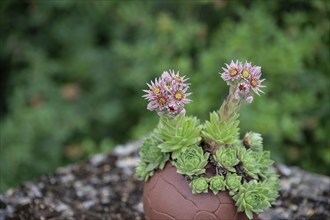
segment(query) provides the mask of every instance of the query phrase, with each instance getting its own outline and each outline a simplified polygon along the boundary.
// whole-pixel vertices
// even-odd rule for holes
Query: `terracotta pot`
[[[176,168],[169,163],[167,163],[166,167],[162,170],[157,171],[152,178],[147,181],[144,186],[143,200],[145,216],[147,220],[171,219],[175,219],[218,220],[249,220],[243,212],[237,213],[237,210],[233,200],[225,190],[215,195],[211,192],[193,195],[191,190],[188,185],[188,181],[181,175],[176,172]]]

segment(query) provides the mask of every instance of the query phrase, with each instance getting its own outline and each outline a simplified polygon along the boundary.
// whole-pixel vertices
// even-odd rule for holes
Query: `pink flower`
[[[235,98],[238,99],[244,99],[247,95],[248,94],[250,93],[250,88],[249,84],[248,84],[244,82],[240,83],[237,86],[237,88],[235,94]]]
[[[174,103],[170,103],[167,108],[168,108],[168,112],[170,116],[181,115],[185,115],[186,111],[183,106],[180,106]]]
[[[248,79],[251,75],[252,70],[253,72],[253,68],[250,61],[250,63],[249,63],[246,61],[244,65],[241,73],[241,77],[244,79],[248,80]]]
[[[185,104],[190,104],[188,103],[192,100],[186,98],[188,97],[187,96],[191,95],[191,93],[185,93],[187,92],[188,86],[184,87],[183,85],[174,85],[171,90],[170,93],[171,96],[173,101],[176,105],[183,106]]]
[[[160,94],[156,96],[153,100],[150,101],[147,107],[148,110],[153,111],[153,110],[162,111],[166,108],[169,103],[169,97],[167,93],[161,92]]]
[[[187,92],[189,86],[186,82],[188,79],[184,77],[186,76],[180,77],[179,72],[175,73],[173,69],[171,72],[164,71],[159,79],[156,78],[155,81],[148,84],[149,90],[143,90],[146,94],[142,96],[149,101],[147,109],[151,111],[157,111],[158,115],[163,116],[166,110],[169,116],[173,116],[178,114],[183,116],[185,113],[184,105],[192,101],[186,97],[192,94]]]
[[[173,69],[172,72],[170,69],[170,73],[172,78],[172,83],[175,84],[181,85],[184,86],[189,86],[187,85],[189,84],[185,83],[188,79],[189,81],[189,78],[185,78],[185,76],[181,77],[179,74],[179,70],[176,74]]]
[[[150,85],[147,83],[149,90],[142,90],[148,94],[143,95],[142,97],[146,98],[149,102],[150,101],[154,99],[160,94],[163,89],[164,85],[163,86],[163,81],[160,79],[155,78],[155,84],[152,80]]]
[[[171,75],[166,71],[164,71],[161,77],[161,80],[162,78],[164,85],[165,83],[166,89],[170,90],[172,86],[172,80],[173,82]]]
[[[164,82],[171,82],[172,80],[172,78],[170,74],[166,71],[163,72],[161,77]]]
[[[246,99],[247,102],[251,103],[253,100],[253,96],[250,92],[250,89],[254,91],[257,95],[261,95],[258,93],[265,93],[261,90],[263,87],[262,82],[266,79],[261,79],[261,66],[252,66],[251,62],[245,61],[244,65],[238,61],[235,62],[231,61],[230,65],[226,64],[226,68],[223,68],[224,72],[220,76],[231,86],[233,86],[234,95],[236,99]]]
[[[228,66],[228,64],[226,64],[227,69],[225,68],[221,68],[225,71],[222,73],[221,72],[221,77],[226,81],[232,81],[241,77],[242,70],[243,68],[241,63],[237,61],[234,63],[232,60],[231,62]]]
[[[251,76],[253,76],[259,78],[261,77],[261,67],[259,66],[253,66],[252,70],[251,71]]]
[[[181,115],[185,115],[186,111],[184,107],[180,106],[177,110],[177,114]]]
[[[245,99],[248,103],[252,103],[253,99],[253,95],[250,93],[248,93],[245,98]]]
[[[249,79],[249,83],[252,90],[258,95],[260,95],[259,92],[264,93],[261,89],[262,88],[266,87],[260,84],[264,81],[266,80],[264,79],[260,79],[261,75],[260,67],[258,68],[256,68],[253,70]]]

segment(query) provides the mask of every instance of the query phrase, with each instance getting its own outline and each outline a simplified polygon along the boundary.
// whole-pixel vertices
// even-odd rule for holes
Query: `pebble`
[[[140,202],[133,207],[134,209],[140,212],[144,212],[143,208],[143,204],[142,201]]]
[[[105,162],[106,156],[101,154],[96,154],[98,155],[94,155],[90,160],[92,165],[96,166],[100,165],[104,160]]]
[[[89,201],[84,201],[81,205],[84,209],[88,209],[92,206],[95,205],[96,201],[94,200],[87,200]]]
[[[135,141],[137,142],[130,143],[126,145],[120,145],[115,148],[112,152],[114,154],[121,157],[129,155],[133,153],[134,153],[139,150],[140,146],[142,145],[142,141],[141,140],[139,141]]]
[[[60,177],[61,178],[61,182],[64,184],[72,183],[73,182],[75,178],[74,177],[71,173],[68,173]]]
[[[282,164],[280,164],[277,166],[280,173],[284,176],[290,176],[292,173],[291,169],[288,167]]]
[[[139,181],[132,177],[135,167],[139,160],[138,151],[143,142],[139,141],[116,147],[111,155],[95,155],[87,161],[80,164],[75,164],[60,168],[53,174],[43,176],[38,180],[31,182],[27,182],[20,187],[9,190],[0,197],[1,204],[0,209],[0,220],[9,219],[35,219],[39,218],[52,219],[124,219],[144,219],[142,197],[143,182]],[[281,188],[280,197],[271,209],[262,215],[260,219],[312,219],[316,217],[320,219],[330,219],[330,188],[330,178],[305,172],[296,168],[279,165],[275,167],[281,175],[280,184]]]
[[[125,158],[117,161],[116,164],[117,167],[122,168],[134,167],[138,164],[139,160],[140,159],[136,158],[127,157]]]

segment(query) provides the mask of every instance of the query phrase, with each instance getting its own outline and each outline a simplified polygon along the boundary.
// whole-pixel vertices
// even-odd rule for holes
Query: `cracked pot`
[[[183,219],[187,219],[198,220],[202,219],[215,220],[249,220],[243,212],[237,212],[237,208],[234,201],[227,191],[222,191],[215,195],[210,190],[208,193],[196,194],[192,194],[192,192],[188,185],[190,183],[184,177],[176,172],[176,168],[169,163],[168,162],[163,170],[159,170],[145,183],[144,187],[143,200],[145,216],[147,220],[164,219],[176,220]]]

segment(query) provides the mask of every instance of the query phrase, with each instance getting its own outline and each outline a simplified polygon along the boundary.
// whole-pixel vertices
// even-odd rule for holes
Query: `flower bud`
[[[263,149],[263,139],[259,133],[251,132],[249,132],[245,134],[243,141],[244,145],[248,148],[250,148],[254,151],[262,151]]]

